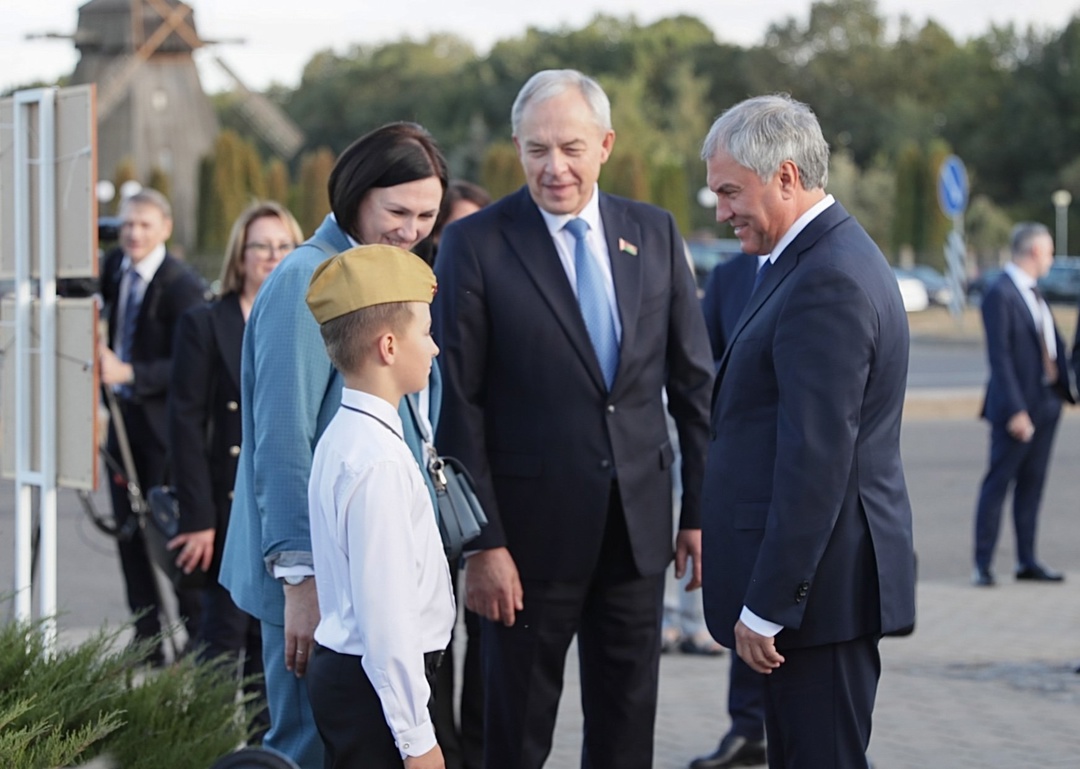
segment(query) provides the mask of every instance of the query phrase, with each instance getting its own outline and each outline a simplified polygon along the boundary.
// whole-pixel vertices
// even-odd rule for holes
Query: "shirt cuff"
[[[416,757],[424,754],[433,749],[437,743],[433,723],[429,721],[397,734],[396,739],[399,751],[403,759],[407,757]]]
[[[768,637],[774,637],[785,627],[760,617],[744,605],[740,615],[740,620],[752,631],[760,635]]]
[[[281,579],[285,577],[309,577],[314,576],[314,571],[312,567],[304,565],[285,566],[275,565],[273,568],[273,577],[276,579]]]

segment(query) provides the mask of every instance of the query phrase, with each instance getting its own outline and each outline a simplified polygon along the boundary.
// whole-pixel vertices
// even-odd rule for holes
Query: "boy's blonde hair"
[[[388,331],[396,335],[403,334],[407,325],[414,317],[410,302],[392,302],[359,309],[326,321],[319,327],[329,357],[335,368],[344,373],[355,373],[362,369],[372,350],[372,346],[379,337]]]

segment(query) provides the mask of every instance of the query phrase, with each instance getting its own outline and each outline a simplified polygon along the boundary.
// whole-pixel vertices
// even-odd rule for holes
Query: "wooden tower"
[[[75,42],[81,56],[71,80],[76,84],[97,82],[99,178],[113,179],[118,165],[127,157],[134,163],[139,180],[147,181],[155,167],[166,173],[170,181],[174,220],[173,242],[180,252],[195,247],[199,163],[211,150],[219,128],[214,110],[203,90],[192,54],[204,44],[195,32],[192,7],[179,0],[91,0],[80,7]]]

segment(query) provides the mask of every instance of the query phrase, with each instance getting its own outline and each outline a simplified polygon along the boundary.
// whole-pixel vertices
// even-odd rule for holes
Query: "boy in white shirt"
[[[315,632],[316,647],[307,671],[308,689],[316,724],[325,744],[328,769],[442,769],[444,762],[430,714],[434,676],[456,618],[450,576],[429,494],[420,469],[404,440],[397,408],[402,397],[425,387],[437,348],[430,334],[430,304],[436,289],[435,275],[418,256],[393,246],[373,245],[349,249],[319,265],[312,277],[306,301],[320,326],[329,357],[344,379],[341,407],[317,443],[309,484],[309,509],[314,567],[321,618]]]

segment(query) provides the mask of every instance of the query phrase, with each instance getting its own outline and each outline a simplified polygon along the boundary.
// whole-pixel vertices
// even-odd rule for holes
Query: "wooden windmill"
[[[209,44],[196,34],[193,7],[179,0],[91,0],[79,8],[79,19],[74,41],[81,57],[72,77],[73,84],[97,82],[99,177],[112,178],[117,167],[126,157],[133,160],[139,179],[147,179],[156,167],[170,177],[174,220],[173,242],[188,249],[195,243],[199,163],[211,150],[219,128],[213,107],[201,85],[192,52]],[[291,158],[303,143],[303,135],[291,120],[263,96],[247,89],[218,56],[214,58],[235,84],[240,96],[240,113],[269,146],[286,159]]]

